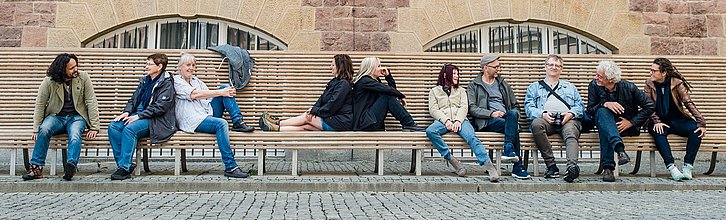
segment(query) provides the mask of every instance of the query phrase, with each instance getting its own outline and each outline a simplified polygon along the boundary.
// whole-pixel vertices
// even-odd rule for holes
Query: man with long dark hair
[[[33,154],[30,164],[30,170],[21,178],[28,180],[43,178],[43,170],[51,136],[64,133],[68,134],[67,159],[64,165],[64,174],[63,179],[70,181],[77,171],[77,166],[80,153],[83,132],[86,128],[90,129],[85,136],[89,139],[94,139],[98,133],[100,124],[99,119],[98,105],[92,83],[88,74],[78,71],[78,58],[73,54],[64,53],[57,56],[47,70],[47,75],[39,88],[34,111],[34,121],[32,138],[35,142]]]

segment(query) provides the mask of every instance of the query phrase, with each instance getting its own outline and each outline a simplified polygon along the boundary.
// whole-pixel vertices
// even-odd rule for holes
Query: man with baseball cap
[[[502,160],[514,162],[512,176],[519,179],[527,179],[531,176],[523,169],[523,165],[518,155],[520,151],[519,128],[519,113],[518,104],[513,91],[509,84],[499,75],[501,69],[501,65],[499,61],[500,56],[492,55],[484,55],[481,60],[480,64],[483,72],[475,78],[472,82],[468,84],[467,92],[469,105],[469,114],[473,119],[476,131],[488,131],[502,133],[505,135],[504,148],[502,152]]]

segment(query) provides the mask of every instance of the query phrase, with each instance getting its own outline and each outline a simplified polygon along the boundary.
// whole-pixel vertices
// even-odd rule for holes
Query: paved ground
[[[59,218],[82,219],[199,219],[203,218],[246,219],[349,219],[357,218],[394,219],[483,219],[541,219],[545,218],[568,219],[631,219],[635,218],[658,219],[684,218],[689,219],[719,219],[724,217],[723,204],[726,192],[719,191],[593,192],[499,192],[477,193],[421,192],[400,192],[396,193],[378,192],[211,192],[120,193],[116,192],[70,193],[0,193],[0,219],[55,219]]]

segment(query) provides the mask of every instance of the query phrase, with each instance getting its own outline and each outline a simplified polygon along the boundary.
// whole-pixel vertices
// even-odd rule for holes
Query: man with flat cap
[[[523,165],[518,154],[520,153],[519,125],[519,113],[518,104],[513,91],[509,84],[499,75],[501,69],[501,65],[499,61],[500,56],[492,55],[484,55],[481,59],[480,64],[483,71],[472,82],[468,84],[467,92],[469,105],[469,114],[472,118],[477,131],[488,131],[502,133],[505,135],[504,146],[502,153],[502,160],[513,162],[512,176],[519,179],[529,179],[530,176],[527,171],[523,169]]]

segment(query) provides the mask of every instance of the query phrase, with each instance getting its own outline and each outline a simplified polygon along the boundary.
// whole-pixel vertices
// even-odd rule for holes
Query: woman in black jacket
[[[396,84],[394,79],[389,70],[380,66],[380,60],[376,57],[367,57],[361,61],[361,65],[358,74],[353,81],[354,85],[353,94],[355,104],[354,108],[353,125],[354,130],[370,131],[371,130],[385,130],[384,120],[389,111],[402,124],[403,130],[410,131],[425,131],[425,129],[418,126],[414,121],[410,114],[405,108],[406,104],[405,95],[396,89]],[[379,77],[384,75],[387,84],[382,83]]]
[[[270,116],[266,112],[260,117],[259,122],[261,129],[265,131],[343,131],[352,130],[353,103],[351,81],[353,76],[352,71],[353,71],[351,58],[347,55],[339,54],[334,56],[331,66],[332,73],[335,77],[328,82],[326,88],[315,104],[303,114],[295,117],[284,120],[279,120],[274,117]]]

